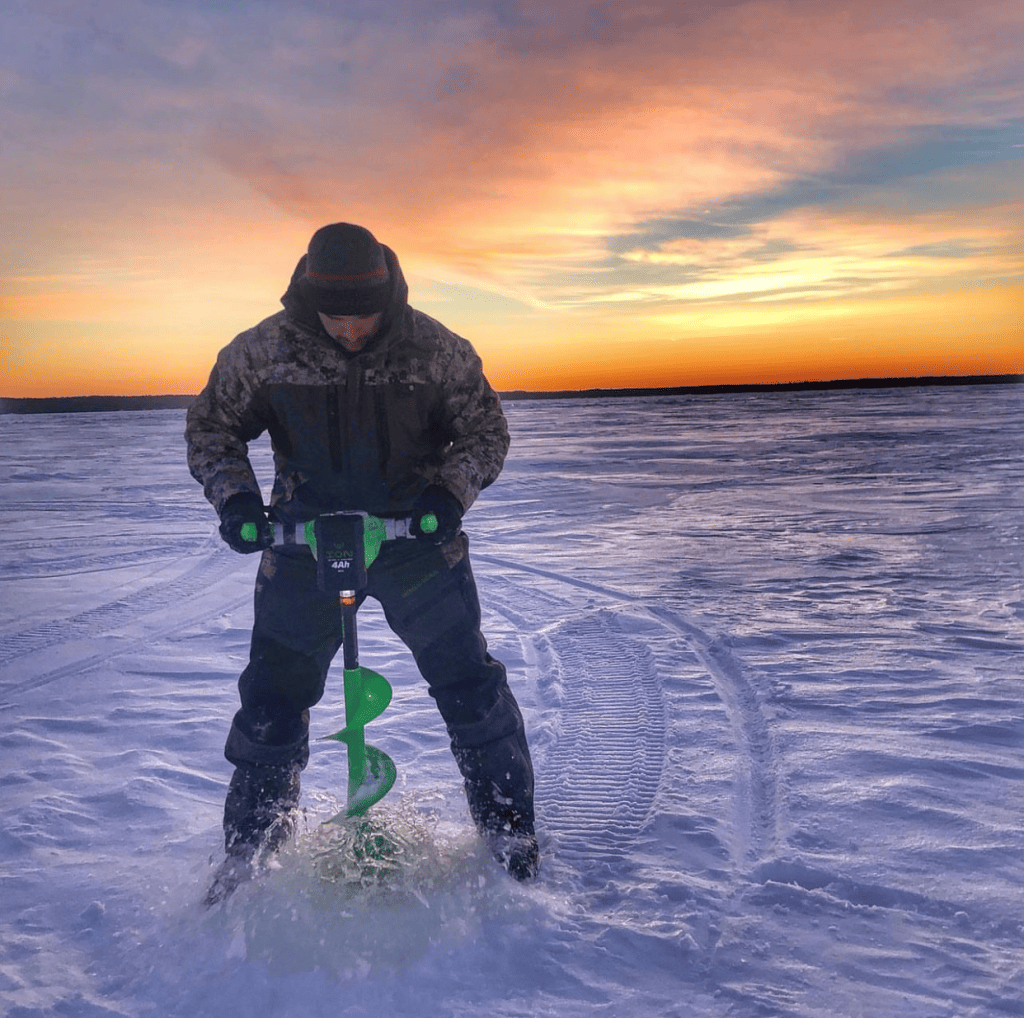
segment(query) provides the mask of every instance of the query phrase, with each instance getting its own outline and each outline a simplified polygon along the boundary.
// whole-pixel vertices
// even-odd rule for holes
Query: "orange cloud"
[[[30,105],[30,66],[0,81],[13,105],[8,224],[0,245],[2,314],[25,327],[7,334],[43,353],[24,360],[25,371],[43,371],[62,321],[105,326],[138,365],[166,373],[170,355],[190,363],[175,376],[203,379],[218,345],[275,308],[294,262],[315,227],[340,218],[363,222],[397,250],[410,276],[461,286],[459,299],[429,307],[488,348],[508,387],[619,371],[622,383],[771,370],[758,348],[769,322],[792,322],[791,348],[772,350],[777,373],[829,369],[816,343],[831,343],[844,301],[857,306],[858,320],[888,336],[884,308],[920,292],[942,296],[951,289],[992,291],[1019,272],[1019,163],[900,178],[905,169],[873,183],[850,170],[865,153],[918,140],[944,125],[992,127],[1019,115],[1024,96],[1019,69],[1024,19],[1020,4],[997,0],[964,6],[921,0],[830,4],[777,0],[713,7],[697,14],[687,5],[526,1],[504,22],[486,8],[400,5],[400,19],[347,21],[343,12],[313,8],[238,22],[213,9],[183,26],[150,5],[130,3],[102,40],[111,59],[132,58],[124,80],[107,68],[63,90],[76,99],[70,119],[52,119],[60,103]],[[748,213],[714,234],[652,231],[651,223],[718,218],[745,201]],[[684,321],[731,340],[679,359],[681,337],[698,335]],[[625,327],[644,338],[642,359],[615,344]],[[925,361],[890,341],[888,352],[911,366]],[[936,324],[912,329],[926,352]],[[800,181],[816,183],[823,194],[795,194]],[[831,346],[836,371],[853,369]],[[74,24],[77,7],[65,3],[61,15]],[[921,307],[911,320],[932,321]]]

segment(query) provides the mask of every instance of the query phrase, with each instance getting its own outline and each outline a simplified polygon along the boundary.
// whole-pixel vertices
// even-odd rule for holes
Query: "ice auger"
[[[347,802],[344,817],[359,816],[384,797],[394,784],[397,774],[393,760],[382,751],[365,743],[364,726],[382,714],[392,699],[392,687],[382,675],[358,664],[356,618],[361,594],[367,586],[367,569],[377,557],[384,541],[413,537],[410,518],[390,519],[378,518],[363,512],[342,512],[323,515],[301,525],[273,524],[275,545],[308,545],[316,561],[318,586],[321,590],[338,595],[343,627],[343,641],[345,728],[324,738],[342,742],[347,746],[348,762]],[[421,518],[420,527],[426,534],[436,530],[437,520],[431,513]],[[257,541],[256,524],[245,524],[240,532],[244,540]]]

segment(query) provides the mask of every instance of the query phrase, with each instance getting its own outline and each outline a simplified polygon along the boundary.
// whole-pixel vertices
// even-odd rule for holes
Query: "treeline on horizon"
[[[897,388],[924,386],[946,386],[1016,384],[1024,383],[1024,374],[1002,374],[998,375],[936,376],[898,378],[874,378],[773,383],[719,384],[691,386],[541,391],[512,390],[500,392],[501,399],[509,401],[579,398],[610,398],[687,395],[712,395],[755,392],[778,392]],[[171,395],[133,396],[92,395],[63,397],[0,397],[0,414],[61,413],[127,411],[146,411],[168,409],[187,409],[195,399],[196,395]]]

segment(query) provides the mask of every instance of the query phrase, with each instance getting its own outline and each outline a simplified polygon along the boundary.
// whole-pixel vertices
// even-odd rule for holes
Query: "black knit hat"
[[[347,223],[335,223],[321,228],[311,238],[308,249],[304,275],[301,280],[303,296],[317,311],[335,315],[366,315],[385,310],[390,298],[390,276],[383,248],[367,229]]]

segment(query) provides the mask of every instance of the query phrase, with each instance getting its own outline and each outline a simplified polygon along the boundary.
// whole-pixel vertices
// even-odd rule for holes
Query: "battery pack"
[[[361,592],[367,586],[367,576],[365,558],[365,530],[363,513],[336,513],[319,516],[315,521],[314,530],[316,545],[317,578],[318,586],[323,592],[336,593],[343,591]]]

